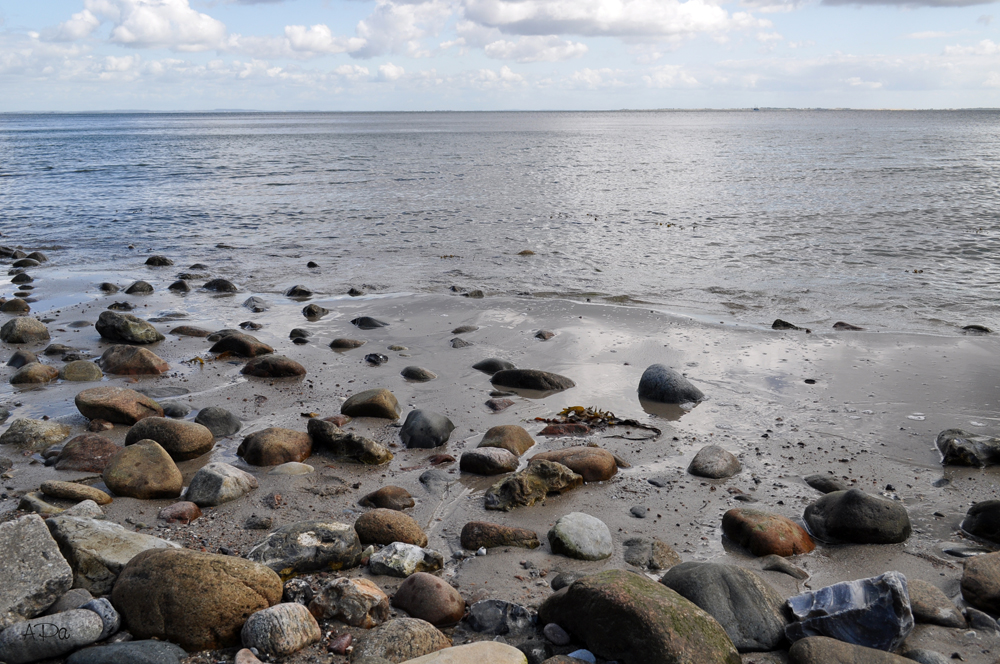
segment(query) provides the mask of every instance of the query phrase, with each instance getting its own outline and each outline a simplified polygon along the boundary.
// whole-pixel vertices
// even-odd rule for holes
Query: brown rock
[[[962,595],[966,602],[972,606],[988,613],[996,614],[1000,612],[1000,551],[977,556],[966,562],[961,581]]]
[[[154,353],[147,348],[125,345],[115,345],[105,351],[100,359],[99,363],[105,372],[118,375],[157,375],[169,370],[169,365]]]
[[[81,502],[85,500],[91,500],[100,505],[110,504],[113,500],[108,494],[94,487],[78,483],[49,480],[42,483],[40,489],[46,496],[77,502]]]
[[[126,387],[96,387],[84,390],[76,395],[75,404],[81,414],[90,419],[101,419],[106,421],[132,425],[144,418],[154,416],[163,417],[163,410],[158,403],[146,396],[127,388]]]
[[[380,657],[396,663],[407,661],[452,646],[450,639],[426,621],[413,618],[397,618],[371,630],[357,641],[351,660],[356,660],[368,657]]]
[[[183,479],[179,470],[167,452],[153,440],[143,440],[125,448],[110,459],[102,474],[105,483],[116,495],[144,499],[175,498],[179,496],[183,487]]]
[[[584,482],[596,482],[608,480],[617,473],[617,465],[614,455],[607,451],[599,448],[584,446],[575,446],[541,453],[532,456],[532,461],[538,459],[552,461],[564,465],[583,477]]]
[[[175,461],[184,461],[196,458],[210,451],[214,446],[214,438],[210,430],[203,426],[194,422],[163,417],[147,417],[136,423],[128,432],[125,439],[125,446],[131,445],[141,440],[153,440],[160,444]]]
[[[385,593],[373,582],[367,579],[334,578],[326,580],[310,604],[308,609],[317,619],[336,619],[352,626],[370,629],[385,622],[389,617],[389,600]]]
[[[911,607],[915,622],[919,623],[934,624],[952,628],[965,628],[967,624],[965,619],[950,599],[936,586],[924,580],[910,578],[907,584]]]
[[[362,544],[376,544],[387,545],[397,541],[424,547],[428,542],[427,536],[413,518],[397,510],[377,508],[360,516],[355,522],[354,527]]]
[[[87,427],[87,430],[95,433],[114,429],[114,424],[106,420],[100,419],[92,419]]]
[[[185,325],[173,328],[168,333],[177,336],[188,336],[202,338],[207,337],[212,334],[212,331],[197,327]]]
[[[237,453],[249,464],[257,466],[266,466],[277,465],[291,461],[302,462],[312,454],[312,440],[307,433],[278,427],[272,427],[254,433],[244,438],[238,449]]]
[[[131,634],[137,639],[155,638],[172,641],[191,651],[232,647],[240,645],[240,631],[250,614],[280,602],[283,590],[281,581],[277,574],[262,565],[237,557],[211,554],[182,549],[147,550],[134,557],[123,569],[111,594],[112,603],[120,613]]]
[[[336,350],[348,350],[360,347],[367,342],[363,340],[357,340],[345,338],[335,338],[329,345],[330,348]]]
[[[518,457],[505,448],[495,447],[485,447],[464,451],[461,457],[460,466],[461,471],[486,476],[505,474],[517,470],[519,463]]]
[[[412,617],[424,620],[436,626],[451,625],[461,620],[465,613],[466,603],[457,590],[440,578],[424,572],[417,572],[407,578],[401,585],[392,599],[392,605],[405,611]]]
[[[389,390],[381,388],[364,391],[353,395],[345,401],[341,408],[341,413],[353,417],[371,417],[395,420],[399,417],[400,408],[397,399]]]
[[[0,304],[0,312],[17,314],[30,312],[30,307],[27,302],[19,298],[13,298]]]
[[[55,367],[35,362],[24,365],[13,374],[9,380],[10,384],[15,385],[36,385],[48,383],[58,378],[59,372]]]
[[[764,556],[772,554],[783,556],[790,556],[809,552],[815,549],[815,544],[807,532],[803,528],[786,517],[748,508],[734,508],[724,514],[722,522],[723,533],[731,540],[751,551],[755,556]]]
[[[304,376],[307,372],[301,364],[284,356],[276,355],[268,355],[251,359],[240,372],[245,375],[266,378],[278,378]]]
[[[274,349],[250,335],[239,333],[225,336],[214,344],[209,350],[211,353],[220,353],[229,352],[234,355],[251,358],[272,353]]]
[[[482,547],[489,548],[504,546],[512,546],[533,549],[540,546],[540,542],[536,533],[531,530],[477,521],[466,523],[461,532],[461,544],[464,549],[475,551]]]
[[[522,455],[535,444],[529,433],[524,428],[517,425],[500,425],[491,428],[485,434],[478,447],[497,447],[506,449],[518,457]]]
[[[848,643],[827,637],[815,636],[796,641],[789,650],[789,661],[793,664],[912,664],[913,660],[882,651]]]
[[[87,433],[72,438],[64,445],[57,458],[55,470],[68,470],[88,472],[102,472],[110,459],[123,448],[104,436],[91,433]]]
[[[157,518],[172,523],[178,523],[187,524],[202,516],[202,512],[198,505],[189,501],[179,501],[160,510]]]
[[[530,506],[543,499],[550,493],[562,493],[582,485],[584,478],[561,464],[544,460],[532,461],[526,469],[511,475],[494,485],[487,492],[485,498],[485,509],[509,511],[519,506]]]
[[[359,502],[359,506],[381,508],[396,510],[403,510],[414,506],[415,502],[410,493],[404,488],[392,485],[381,488],[365,496]]]

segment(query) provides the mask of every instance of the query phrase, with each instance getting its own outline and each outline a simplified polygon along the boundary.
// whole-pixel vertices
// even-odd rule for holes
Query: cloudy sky
[[[1000,107],[1000,11],[988,0],[36,0],[0,0],[0,111],[151,110],[259,109],[264,110],[440,110],[801,107],[905,108]]]

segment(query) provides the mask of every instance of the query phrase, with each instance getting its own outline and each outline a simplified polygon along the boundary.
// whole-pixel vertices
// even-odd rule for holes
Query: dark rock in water
[[[237,336],[243,334],[239,329],[227,328],[226,329],[218,330],[210,334],[207,338],[208,341],[213,343],[232,336]]]
[[[554,332],[547,330],[540,330],[535,333],[534,337],[543,341],[547,341],[555,336]]]
[[[135,306],[128,302],[115,302],[108,306],[108,310],[117,311],[130,311],[135,309]]]
[[[99,289],[104,292],[111,294],[116,293],[120,290],[118,286],[109,282],[104,282],[99,285]]]
[[[188,336],[202,338],[207,337],[211,335],[211,331],[193,326],[184,325],[174,328],[169,331],[170,334],[180,336]]]
[[[890,651],[899,647],[915,626],[910,604],[906,579],[901,573],[893,571],[875,577],[840,583],[789,598],[787,604],[795,619],[785,630],[789,640],[794,641],[812,636],[828,636],[845,642],[881,650]]]
[[[21,313],[26,313],[30,311],[30,307],[26,300],[18,298],[14,298],[0,304],[0,312],[7,313],[12,313],[16,314]]]
[[[332,341],[329,346],[331,349],[338,350],[348,350],[360,347],[366,343],[366,341],[343,338],[337,338]]]
[[[152,399],[163,399],[181,396],[191,393],[189,389],[179,386],[153,386],[139,387],[136,391]]]
[[[292,343],[298,345],[305,345],[311,342],[306,338],[298,337],[292,339]]]
[[[136,281],[126,288],[125,293],[128,294],[149,294],[154,292],[152,285],[144,281],[140,280]]]
[[[827,494],[808,506],[804,514],[804,519],[815,537],[828,542],[846,542],[862,544],[883,544],[904,542],[911,534],[911,525],[905,508],[901,503],[868,495],[857,489]]]
[[[348,295],[352,297],[359,297],[364,295],[366,293],[362,290],[354,287],[351,287],[348,291]]]
[[[95,325],[97,332],[104,338],[109,340],[135,344],[149,344],[162,341],[165,337],[161,334],[149,323],[129,314],[121,314],[111,311],[104,311],[100,315]]]
[[[270,304],[265,300],[257,296],[252,296],[243,302],[242,306],[249,309],[255,313],[260,313],[266,311],[270,308]]]
[[[19,350],[12,354],[11,358],[8,360],[7,365],[14,368],[20,368],[28,364],[38,362],[37,356],[32,352],[23,350]]]
[[[210,291],[226,293],[235,293],[239,289],[231,281],[221,278],[216,278],[205,283],[202,288]]]
[[[146,348],[120,344],[111,347],[103,353],[98,363],[103,370],[107,373],[122,375],[157,375],[169,370],[169,365],[161,358]]]
[[[537,619],[534,613],[525,607],[498,599],[486,599],[475,603],[471,606],[465,620],[470,628],[475,631],[496,636],[510,634],[521,634],[533,630]]]
[[[307,372],[305,368],[299,363],[287,357],[278,355],[267,355],[251,359],[240,372],[245,375],[264,378],[279,378],[305,376]]]
[[[24,284],[31,283],[35,280],[31,276],[26,273],[21,273],[16,275],[11,279],[11,283],[16,284]]]
[[[321,267],[316,262],[312,261],[308,261],[306,265],[306,267],[311,269]]]
[[[390,359],[385,355],[380,353],[371,353],[364,357],[365,362],[373,366],[380,366],[386,362]]]
[[[716,445],[709,445],[702,448],[696,455],[688,467],[688,472],[697,476],[716,479],[727,478],[737,474],[743,469],[739,461],[732,453]]]
[[[712,563],[686,562],[671,567],[659,582],[672,589],[710,614],[721,624],[739,652],[775,650],[784,639],[787,621],[783,614],[783,598],[758,575],[749,570],[734,566]]]
[[[479,289],[475,289],[468,292],[462,294],[461,296],[476,299],[481,299],[485,297],[485,295],[483,291]]]
[[[530,369],[504,369],[492,375],[491,382],[495,385],[511,388],[540,391],[560,391],[574,387],[575,383],[569,378],[553,373]]]
[[[908,593],[912,611],[916,623],[934,624],[952,628],[966,628],[966,621],[952,601],[936,586],[926,581],[911,578],[908,582]]]
[[[779,330],[789,330],[804,331],[810,334],[811,330],[809,329],[800,327],[788,322],[781,319],[775,319],[772,325],[772,329]]]
[[[488,374],[492,375],[504,370],[510,370],[516,368],[513,363],[497,358],[488,358],[473,365],[473,368]]]
[[[25,257],[30,259],[35,260],[40,263],[48,262],[48,259],[46,255],[39,251],[33,251]]]
[[[388,326],[388,323],[378,320],[368,316],[363,316],[351,320],[352,324],[361,329],[366,330],[374,329]]]
[[[693,385],[682,374],[662,364],[653,364],[645,370],[640,380],[638,388],[638,399],[657,403],[676,404],[702,401],[705,397],[702,391]]]
[[[28,258],[24,258],[14,262],[13,267],[17,268],[21,268],[36,267],[40,265],[39,261],[32,259]]]
[[[291,298],[307,298],[313,296],[313,291],[305,286],[299,285],[295,285],[285,291],[284,296]]]
[[[208,350],[213,353],[222,353],[227,351],[239,356],[251,358],[273,353],[274,349],[260,341],[253,336],[240,333],[224,336]]]
[[[78,350],[80,350],[63,344],[55,343],[57,344],[51,344],[43,350],[43,354],[47,356],[64,355]],[[3,333],[1,328],[0,331],[0,338],[2,338]],[[14,320],[26,320],[22,318]]]
[[[437,375],[426,369],[415,366],[407,366],[401,371],[401,375],[408,380],[423,382],[429,381],[437,378]]]
[[[936,444],[942,455],[942,464],[947,465],[982,467],[1000,464],[1000,439],[993,437],[971,433],[958,429],[943,430],[937,437]]]
[[[437,469],[431,469],[426,471],[419,476],[419,482],[424,485],[429,492],[436,494],[442,494],[455,479],[445,471]]]
[[[253,321],[244,321],[239,324],[239,328],[252,331],[257,331],[264,328],[263,324],[258,323]]]
[[[996,543],[1000,544],[1000,500],[989,500],[976,503],[969,509],[965,518],[962,522],[961,528],[974,536]]]
[[[289,338],[293,340],[300,338],[307,338],[313,335],[311,332],[305,329],[301,328],[293,328],[289,334]]]
[[[163,406],[165,416],[176,419],[186,417],[192,410],[189,405],[174,402],[172,403],[162,404]]]
[[[464,325],[456,328],[452,330],[452,334],[462,334],[471,332],[475,331],[479,329],[479,327],[475,325]]]
[[[145,262],[146,265],[151,266],[171,266],[174,264],[172,260],[164,256],[160,255],[153,255],[148,258]]]
[[[183,280],[178,280],[168,285],[168,290],[176,292],[190,292],[191,289],[187,282]]]
[[[845,491],[850,489],[850,486],[828,475],[820,474],[813,474],[803,478],[806,484],[820,492],[826,494],[838,491]]]
[[[303,308],[302,312],[303,316],[310,320],[315,320],[321,318],[329,313],[329,310],[314,303],[312,303]]]
[[[842,321],[839,321],[833,324],[833,329],[841,331],[860,331],[865,329]]]
[[[183,648],[172,643],[154,640],[142,640],[109,644],[88,648],[75,652],[66,659],[66,664],[178,664],[189,656]]]
[[[429,411],[417,409],[412,411],[408,414],[400,431],[400,439],[409,448],[434,448],[445,444],[455,427],[451,420],[443,415]]]
[[[198,424],[206,427],[212,433],[215,438],[221,438],[233,435],[241,429],[242,423],[239,418],[228,410],[218,407],[208,407],[200,410],[197,415],[194,421]]]
[[[972,324],[963,327],[962,330],[968,334],[979,335],[989,334],[993,332],[991,329],[985,326],[977,324]]]

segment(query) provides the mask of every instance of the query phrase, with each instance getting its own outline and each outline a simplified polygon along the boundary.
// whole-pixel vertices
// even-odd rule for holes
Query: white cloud
[[[395,81],[402,77],[406,73],[403,67],[394,65],[390,62],[379,66],[378,68],[377,79],[380,81]]]
[[[1000,53],[1000,45],[989,39],[985,39],[973,46],[949,46],[944,49],[945,55],[984,55],[988,56]]]
[[[844,82],[848,83],[851,87],[857,87],[867,89],[879,89],[883,87],[882,82],[868,81],[864,80],[856,76],[847,78]]]
[[[675,88],[682,87],[687,88],[699,86],[699,82],[694,76],[678,65],[662,65],[651,70],[641,78],[647,87],[654,88]]]
[[[371,15],[359,22],[356,29],[357,36],[365,41],[365,45],[351,52],[355,57],[368,58],[390,53],[406,53],[412,56],[423,56],[428,54],[421,49],[420,40],[439,33],[454,13],[454,6],[445,0],[418,0],[414,2],[395,2],[391,0],[378,0],[375,8]]]
[[[294,51],[306,54],[333,54],[356,51],[365,46],[365,40],[358,38],[347,38],[334,36],[330,28],[324,24],[317,24],[308,28],[300,25],[285,26],[285,35],[289,48]]]
[[[588,51],[588,47],[581,43],[564,40],[554,34],[547,36],[522,36],[516,42],[504,40],[500,40],[487,44],[484,48],[485,54],[490,58],[506,60],[514,60],[520,63],[544,61],[552,62],[568,60],[581,57]]]
[[[89,36],[94,30],[100,26],[101,20],[88,10],[84,9],[83,11],[72,15],[70,19],[64,22],[60,23],[50,38],[55,41],[75,41]]]
[[[188,0],[86,0],[86,10],[94,16],[112,22],[114,26],[111,31],[110,41],[122,45],[143,48],[168,48],[179,51],[200,51],[223,48],[226,42],[227,30],[223,23],[190,7]],[[72,22],[76,16],[61,27]]]

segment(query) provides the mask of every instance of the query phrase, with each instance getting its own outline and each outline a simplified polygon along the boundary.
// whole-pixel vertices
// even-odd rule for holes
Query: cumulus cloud
[[[326,24],[318,24],[307,28],[305,26],[293,25],[285,27],[285,35],[288,45],[292,51],[309,54],[334,54],[355,51],[365,46],[365,40],[358,38],[348,38],[335,36]]]
[[[403,67],[394,65],[391,62],[378,66],[377,80],[382,81],[394,81],[399,79],[406,73]]]
[[[663,65],[653,69],[647,74],[642,77],[642,81],[647,87],[654,88],[672,88],[685,87],[687,88],[699,86],[699,82],[695,77],[680,66],[676,65]]]
[[[993,3],[997,0],[822,0],[821,4],[833,6],[854,5],[860,6],[873,5],[884,5],[910,7],[962,7]]]
[[[487,44],[484,48],[485,54],[490,58],[506,60],[514,60],[520,63],[530,62],[547,61],[551,62],[568,60],[581,57],[588,51],[588,47],[581,43],[564,40],[554,34],[547,36],[524,36],[515,41],[500,40]]]
[[[221,48],[226,44],[227,30],[223,23],[190,7],[188,0],[85,0],[86,13],[114,23],[109,39],[114,43],[138,48],[169,48],[180,51],[201,51]],[[75,25],[82,25],[86,17],[82,18]],[[67,23],[73,22],[77,15]]]
[[[87,37],[96,29],[100,26],[101,20],[87,9],[82,10],[84,11],[72,15],[70,19],[59,24],[53,33],[45,36],[54,41],[75,41]]]
[[[985,39],[974,45],[970,46],[949,46],[944,49],[945,54],[950,55],[967,55],[990,56],[1000,54],[1000,45],[989,39]]]
[[[454,9],[450,3],[444,0],[426,0],[411,2],[395,2],[391,0],[378,0],[374,11],[357,25],[356,31],[358,38],[363,39],[365,44],[351,53],[356,57],[367,58],[379,56],[388,53],[406,53],[412,56],[423,56],[429,53],[422,51],[420,41],[424,38],[438,33],[452,16]]]

